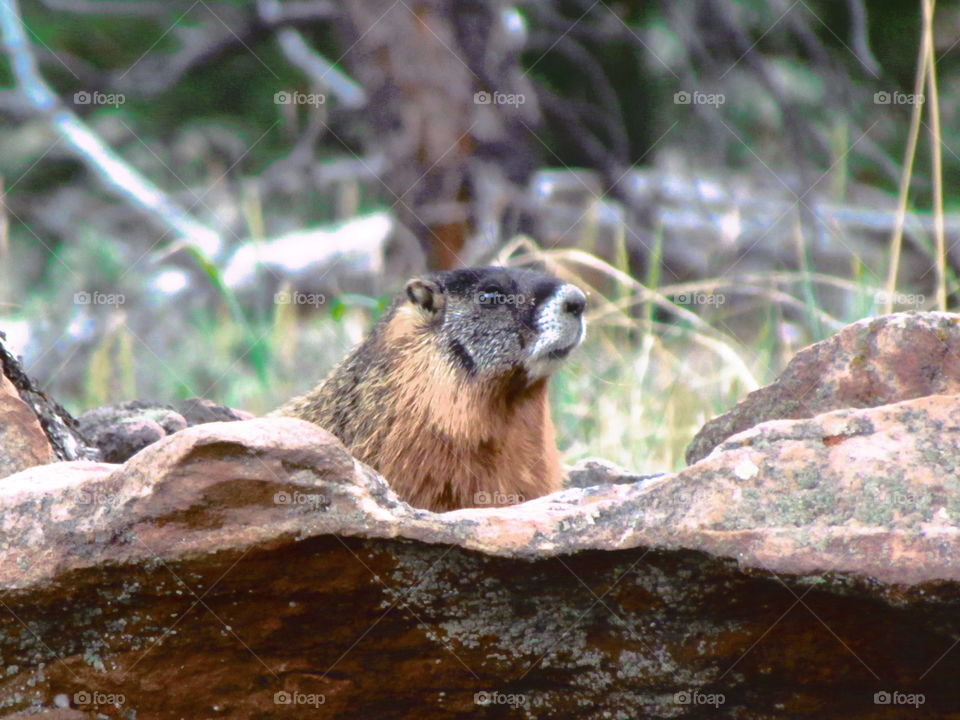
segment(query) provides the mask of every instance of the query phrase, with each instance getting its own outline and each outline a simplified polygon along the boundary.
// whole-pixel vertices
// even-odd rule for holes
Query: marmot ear
[[[437,283],[430,280],[415,278],[408,282],[405,289],[408,297],[413,304],[427,312],[434,314],[438,312],[443,308],[444,300],[443,292]]]

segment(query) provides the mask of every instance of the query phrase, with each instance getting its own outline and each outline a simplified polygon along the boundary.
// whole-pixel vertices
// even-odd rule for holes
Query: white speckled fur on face
[[[536,341],[531,348],[530,353],[524,364],[531,379],[538,379],[552,374],[565,359],[566,352],[577,346],[583,339],[585,326],[582,314],[573,315],[565,310],[566,303],[572,300],[584,301],[585,297],[582,291],[574,285],[564,284],[540,307],[536,315],[535,326],[538,333]],[[551,357],[551,353],[563,353],[562,357]]]

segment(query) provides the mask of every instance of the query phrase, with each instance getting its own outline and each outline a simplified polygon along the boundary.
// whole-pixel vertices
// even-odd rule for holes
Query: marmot
[[[433,273],[410,280],[366,338],[312,391],[293,399],[271,414],[302,418],[323,427],[341,439],[352,454],[381,473],[399,497],[414,506],[438,512],[467,507],[505,504],[527,500],[561,489],[562,474],[548,402],[547,380],[584,335],[585,294],[577,287],[537,271],[499,267],[478,267]]]

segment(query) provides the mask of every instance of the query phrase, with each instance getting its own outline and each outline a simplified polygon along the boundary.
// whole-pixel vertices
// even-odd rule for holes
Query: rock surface
[[[435,514],[401,504],[377,474],[351,458],[337,440],[317,426],[287,418],[205,424],[163,438],[122,465],[70,462],[31,468],[0,481],[0,713],[79,712],[59,717],[120,718],[542,718],[737,717],[743,718],[960,717],[954,682],[960,668],[960,481],[960,395],[933,395],[874,408],[837,410],[805,420],[775,420],[729,438],[710,457],[679,473],[641,480],[604,475],[599,463],[575,469],[607,484],[573,489],[518,505]]]
[[[102,459],[112,463],[123,462],[144,448],[173,433],[188,427],[186,419],[171,407],[140,401],[128,401],[90,409],[80,415],[78,419],[81,431],[100,450]]]
[[[750,394],[733,409],[707,422],[687,448],[686,459],[690,465],[705,457],[726,438],[768,420],[809,418],[834,409],[872,407],[933,394],[960,393],[960,316],[951,313],[911,312],[866,319],[850,325],[831,337],[799,351],[775,382]]]
[[[76,421],[63,407],[47,396],[22,368],[19,361],[5,347],[5,335],[0,331],[0,478],[29,466],[54,460],[99,459],[98,451],[90,445],[82,435]]]
[[[254,419],[254,415],[248,412],[217,404],[207,399],[192,397],[179,403],[178,408],[179,412],[185,419],[190,426],[211,422],[247,420]]]
[[[0,373],[0,478],[33,466],[50,463],[55,459],[53,449],[33,411],[21,398],[16,388],[4,375]]]
[[[216,404],[211,401],[198,398],[191,398],[180,403],[179,410],[169,405],[140,401],[129,401],[102,406],[88,410],[78,417],[80,430],[100,452],[103,460],[114,463],[122,463],[141,450],[167,436],[193,425],[221,421],[232,421],[252,419],[252,414]]]

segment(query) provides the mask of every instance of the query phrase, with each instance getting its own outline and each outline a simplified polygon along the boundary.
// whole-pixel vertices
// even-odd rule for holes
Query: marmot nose
[[[562,308],[564,312],[577,317],[581,316],[584,311],[586,303],[586,299],[584,294],[580,289],[573,285],[568,284],[561,287]]]

